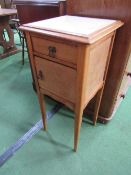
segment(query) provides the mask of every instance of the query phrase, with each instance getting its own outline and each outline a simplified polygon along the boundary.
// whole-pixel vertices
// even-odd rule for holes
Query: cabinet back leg
[[[93,119],[93,124],[96,125],[97,120],[100,106],[103,92],[104,88],[104,86],[102,86],[102,87],[97,93],[97,95],[95,105],[95,109]]]

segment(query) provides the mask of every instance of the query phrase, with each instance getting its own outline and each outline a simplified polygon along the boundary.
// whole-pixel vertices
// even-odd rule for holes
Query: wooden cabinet
[[[116,29],[123,25],[122,21],[99,19],[88,18],[73,16],[63,16],[61,17],[53,18],[51,19],[28,24],[26,24],[20,27],[21,30],[25,31],[31,62],[32,67],[38,94],[39,101],[42,113],[43,121],[46,130],[46,112],[44,103],[43,99],[43,95],[47,95],[60,102],[64,104],[75,112],[74,137],[74,148],[75,152],[77,149],[82,119],[83,111],[92,98],[97,94],[97,98],[93,120],[94,126],[96,123],[99,109],[107,73],[109,63],[115,35]]]
[[[63,15],[65,15],[66,11],[66,1],[62,0],[44,0],[13,0],[13,2],[16,6],[18,12],[18,16],[20,20],[20,24],[23,24],[36,21],[42,20],[46,19]]]

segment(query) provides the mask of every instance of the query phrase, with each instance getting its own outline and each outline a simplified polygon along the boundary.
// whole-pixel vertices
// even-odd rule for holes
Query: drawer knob
[[[41,80],[44,80],[44,76],[42,71],[40,70],[39,70],[37,78]]]
[[[49,56],[51,57],[55,57],[56,55],[56,47],[49,46],[48,48],[49,52]]]

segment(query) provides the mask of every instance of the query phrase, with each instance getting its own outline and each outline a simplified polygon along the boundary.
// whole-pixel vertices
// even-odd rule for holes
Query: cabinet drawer
[[[53,41],[41,38],[40,38],[33,36],[32,35],[32,40],[33,48],[34,52],[40,53],[46,55],[50,57],[55,61],[55,59],[58,59],[68,62],[75,64],[76,64],[78,52],[77,54],[77,46],[69,44],[68,45],[64,43],[58,42]]]
[[[36,70],[37,72],[38,81],[40,88],[47,90],[57,96],[67,100],[73,103],[74,101],[75,103],[76,81],[76,70],[70,68],[60,64],[40,58],[41,57],[35,57]]]

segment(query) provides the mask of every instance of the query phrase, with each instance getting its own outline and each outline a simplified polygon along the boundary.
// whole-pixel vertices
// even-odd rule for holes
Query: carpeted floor
[[[73,119],[71,118],[74,114],[65,108],[61,109],[48,123],[48,132],[41,131],[33,137],[31,141],[25,145],[8,161],[0,169],[0,175],[53,175],[102,175],[125,175],[131,175],[131,88],[130,88],[124,101],[123,101],[114,118],[108,125],[97,124],[96,127],[86,123],[82,124],[81,134],[78,153],[72,152],[73,144]],[[0,155],[5,151],[30,129],[35,123],[41,119],[40,111],[36,94],[35,93],[32,88],[31,75],[27,55],[24,67],[21,64],[21,52],[6,59],[0,60]],[[46,102],[47,110],[50,110],[55,103],[46,97]]]

